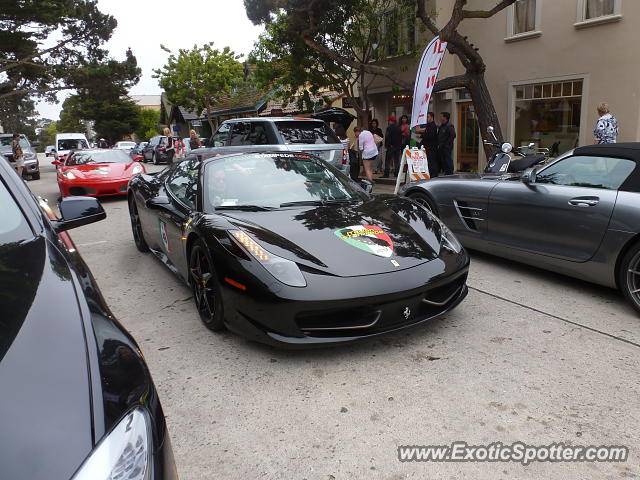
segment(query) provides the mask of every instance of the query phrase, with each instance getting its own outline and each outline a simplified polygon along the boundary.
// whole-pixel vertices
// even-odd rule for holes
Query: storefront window
[[[580,129],[582,90],[583,84],[582,80],[515,86],[515,145],[520,146],[534,143],[537,148],[547,148],[551,151],[561,153],[577,146]]]

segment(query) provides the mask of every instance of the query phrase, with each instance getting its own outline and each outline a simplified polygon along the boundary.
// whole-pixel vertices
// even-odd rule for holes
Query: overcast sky
[[[184,0],[180,1],[158,0],[98,0],[98,6],[102,12],[111,14],[116,18],[118,25],[107,45],[112,57],[123,61],[127,47],[131,48],[143,73],[140,82],[131,90],[131,94],[159,94],[161,90],[156,79],[152,78],[153,69],[161,67],[166,61],[168,54],[160,49],[161,43],[176,52],[179,48],[192,48],[194,44],[201,45],[208,42],[214,42],[215,47],[221,48],[227,45],[237,53],[247,55],[263,29],[253,25],[247,18],[242,0]],[[38,111],[42,117],[58,120],[61,103],[54,105],[44,103],[38,104]],[[59,94],[61,102],[66,94]]]

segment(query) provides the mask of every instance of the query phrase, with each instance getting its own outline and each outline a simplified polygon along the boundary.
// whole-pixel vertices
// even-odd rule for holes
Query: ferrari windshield
[[[123,150],[89,150],[74,153],[67,161],[65,165],[79,165],[101,163],[129,163],[133,160]]]
[[[204,180],[206,204],[215,209],[225,209],[259,208],[268,209],[302,205],[321,205],[354,202],[360,200],[362,194],[350,184],[348,179],[344,177],[313,156],[304,154],[283,153],[249,154],[217,159],[207,163]]]

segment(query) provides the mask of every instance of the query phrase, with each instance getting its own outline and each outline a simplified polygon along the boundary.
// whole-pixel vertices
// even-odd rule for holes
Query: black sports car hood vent
[[[385,273],[413,267],[437,258],[440,248],[440,225],[431,219],[426,212],[406,199],[390,197],[377,197],[372,200],[363,203],[287,208],[272,211],[254,212],[235,211],[221,212],[236,225],[249,233],[265,248],[275,254],[326,273],[344,277]]]

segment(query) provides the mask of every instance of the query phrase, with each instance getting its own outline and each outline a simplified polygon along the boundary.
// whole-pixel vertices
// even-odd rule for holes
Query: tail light
[[[348,160],[348,153],[347,149],[343,149],[342,154],[342,165],[346,165]]]

